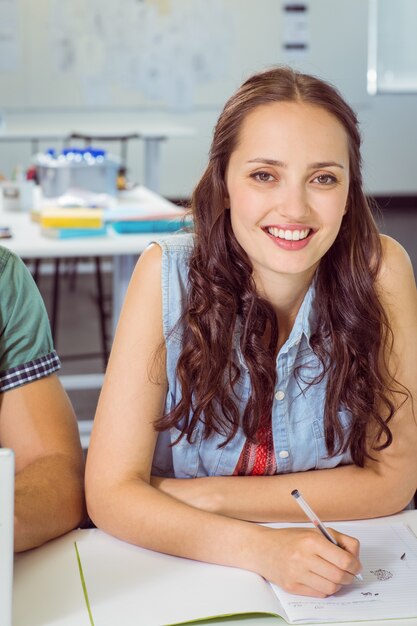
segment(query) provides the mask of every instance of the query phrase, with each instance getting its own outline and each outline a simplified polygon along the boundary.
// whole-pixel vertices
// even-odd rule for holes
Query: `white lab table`
[[[127,234],[119,234],[109,227],[107,235],[100,237],[65,239],[57,239],[45,237],[42,233],[38,223],[32,221],[27,213],[13,212],[1,212],[0,217],[0,226],[10,226],[13,236],[9,239],[2,239],[0,243],[11,250],[24,259],[38,258],[45,259],[77,257],[81,258],[96,257],[113,257],[113,330],[115,329],[125,294],[133,268],[139,256],[151,241],[161,237],[161,233]],[[178,207],[145,187],[139,186],[134,189],[134,200],[138,205],[145,203],[155,209],[155,214],[170,210],[177,211]],[[131,194],[129,203],[133,201]]]

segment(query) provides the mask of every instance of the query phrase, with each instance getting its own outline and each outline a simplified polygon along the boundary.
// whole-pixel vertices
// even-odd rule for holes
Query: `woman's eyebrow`
[[[260,157],[256,157],[258,158],[251,159],[246,162],[251,163],[258,163],[275,166],[284,168],[287,167],[287,164],[283,162],[278,160]]]
[[[319,169],[327,167],[337,167],[345,170],[345,166],[341,164],[334,161],[325,161],[323,162],[318,162],[310,164],[309,168],[314,169]]]
[[[247,163],[259,163],[279,167],[285,168],[288,166],[285,162],[278,160],[261,157],[259,157],[252,159],[248,160]],[[309,169],[318,169],[328,167],[337,167],[342,169],[346,169],[344,165],[334,161],[323,161],[321,162],[316,162],[309,165]]]

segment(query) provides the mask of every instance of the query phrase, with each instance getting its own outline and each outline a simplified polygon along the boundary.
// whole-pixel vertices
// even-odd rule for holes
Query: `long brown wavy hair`
[[[251,263],[232,232],[229,210],[225,209],[226,188],[225,179],[229,159],[237,144],[243,121],[256,107],[278,102],[304,102],[323,108],[341,123],[347,133],[350,162],[350,179],[347,210],[335,242],[321,260],[316,273],[316,295],[314,304],[317,324],[310,342],[323,367],[321,376],[309,384],[315,384],[327,376],[324,422],[326,446],[330,456],[349,450],[355,464],[362,466],[369,455],[366,437],[369,424],[376,428],[375,451],[391,445],[392,434],[388,425],[396,409],[392,399],[394,381],[389,375],[384,354],[392,348],[392,334],[375,286],[382,255],[380,239],[372,213],[362,188],[360,137],[356,115],[333,86],[317,78],[282,67],[274,67],[251,76],[226,103],[215,128],[207,167],[192,196],[191,205],[194,220],[195,244],[190,260],[188,298],[181,322],[184,328],[182,351],[177,364],[177,374],[183,395],[174,409],[157,421],[156,429],[160,431],[176,425],[191,442],[197,424],[203,421],[205,438],[216,432],[223,436],[223,446],[233,438],[240,426],[248,438],[255,441],[258,428],[271,418],[274,389],[276,384],[276,354],[278,339],[278,324],[272,305],[258,295],[253,280]],[[237,386],[240,376],[233,349],[234,331],[237,323],[241,325],[240,348],[250,374],[251,392],[242,415],[239,406]],[[352,426],[345,435],[337,417],[341,407],[352,413]]]

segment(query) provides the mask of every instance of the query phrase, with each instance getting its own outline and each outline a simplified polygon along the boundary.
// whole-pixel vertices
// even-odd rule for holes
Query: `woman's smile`
[[[271,226],[263,226],[262,229],[266,234],[274,243],[276,245],[286,250],[300,250],[306,246],[314,235],[314,229],[305,226],[279,225],[273,225]]]

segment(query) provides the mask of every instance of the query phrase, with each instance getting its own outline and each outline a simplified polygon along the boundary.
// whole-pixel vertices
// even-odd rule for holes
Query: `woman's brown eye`
[[[258,172],[254,174],[254,178],[261,181],[262,182],[266,182],[270,181],[272,177],[271,174],[270,174],[266,172]]]
[[[336,182],[336,178],[330,175],[321,175],[317,177],[318,182],[319,182],[322,184],[331,184],[335,182]]]

